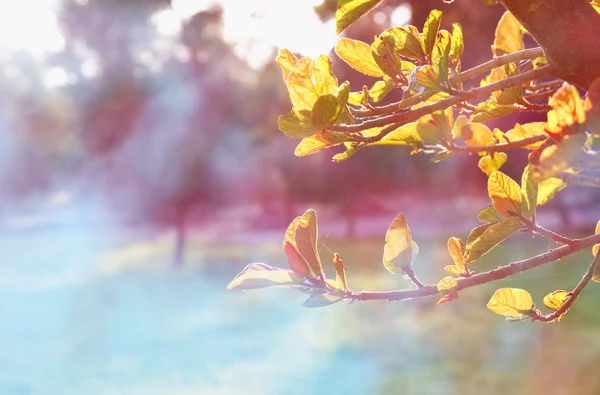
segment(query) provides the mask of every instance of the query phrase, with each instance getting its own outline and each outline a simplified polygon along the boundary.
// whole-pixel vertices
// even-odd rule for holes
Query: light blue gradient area
[[[111,232],[38,230],[0,236],[2,259],[0,266],[0,394],[7,394],[283,394],[369,394],[377,378],[377,365],[357,339],[352,338],[344,319],[348,306],[334,306],[328,309],[308,309],[300,307],[303,295],[284,290],[267,290],[241,294],[224,290],[230,273],[208,274],[191,271],[174,273],[167,269],[106,270],[98,257],[111,248]]]

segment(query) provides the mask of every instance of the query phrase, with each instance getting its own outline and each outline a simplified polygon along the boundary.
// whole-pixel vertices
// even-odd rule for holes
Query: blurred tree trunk
[[[501,0],[501,2],[521,23],[544,50],[547,58],[554,69],[557,76],[571,83],[578,85],[587,90],[593,81],[600,76],[600,14],[593,9],[588,0]]]
[[[179,268],[183,265],[184,261],[184,257],[186,238],[186,217],[188,212],[187,208],[177,208],[175,221],[176,229],[176,243],[175,254],[173,264],[174,268]]]

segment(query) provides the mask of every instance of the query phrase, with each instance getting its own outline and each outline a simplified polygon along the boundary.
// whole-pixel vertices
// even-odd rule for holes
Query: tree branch
[[[335,125],[329,128],[330,130],[348,133],[358,132],[372,128],[385,126],[391,124],[399,124],[399,126],[415,121],[423,116],[439,110],[443,110],[449,107],[460,103],[464,101],[491,94],[493,92],[519,85],[532,80],[548,77],[552,75],[553,69],[548,65],[530,71],[510,77],[492,84],[487,85],[459,93],[459,95],[451,97],[417,109],[402,113],[385,116],[353,125]]]
[[[562,236],[535,223],[531,221],[524,217],[521,217],[521,221],[527,226],[529,230],[533,231],[539,234],[547,237],[555,242],[563,244],[572,245],[576,243],[576,241],[572,239]]]
[[[573,240],[577,244],[571,245],[564,245],[533,257],[523,260],[514,262],[505,266],[501,266],[494,270],[474,275],[470,277],[458,280],[458,291],[464,289],[499,280],[530,269],[559,260],[571,254],[580,250],[594,245],[600,243],[600,233],[580,239]],[[422,297],[434,295],[438,294],[437,285],[427,285],[422,288],[410,290],[401,290],[378,292],[371,292],[367,291],[359,292],[349,292],[348,297],[354,300],[366,301],[369,300],[382,300],[397,301]]]
[[[571,295],[558,310],[550,314],[546,315],[541,315],[538,311],[538,315],[532,318],[534,321],[537,320],[544,322],[549,322],[562,319],[562,317],[568,310],[572,304],[577,298],[583,290],[589,283],[593,277],[595,267],[600,259],[600,251],[598,251],[593,260],[591,264],[583,277],[576,287],[571,293]]]

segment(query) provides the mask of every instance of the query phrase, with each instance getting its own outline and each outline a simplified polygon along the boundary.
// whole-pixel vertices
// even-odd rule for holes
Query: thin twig
[[[502,80],[495,83],[473,89],[460,94],[417,109],[402,113],[385,116],[353,125],[333,125],[330,130],[348,133],[357,132],[376,127],[380,127],[391,124],[396,123],[403,125],[417,120],[423,116],[439,110],[443,110],[449,107],[467,100],[490,94],[493,92],[519,85],[532,80],[552,76],[553,70],[550,64],[537,69]]]
[[[533,317],[533,320],[538,320],[544,322],[549,322],[562,319],[562,317],[568,310],[572,304],[577,298],[588,284],[593,277],[595,266],[597,265],[600,258],[600,251],[598,251],[588,269],[583,277],[577,285],[575,289],[571,293],[571,295],[558,310],[550,314],[546,315],[542,315],[538,312],[537,316]]]
[[[529,270],[536,267],[556,261],[580,250],[594,245],[600,243],[600,233],[580,239],[575,239],[576,245],[564,245],[533,257],[523,260],[514,262],[505,266],[501,266],[494,270],[474,275],[470,277],[458,280],[458,291],[464,289],[506,278],[515,274]],[[438,294],[437,285],[428,285],[424,287],[410,290],[399,290],[379,292],[371,292],[367,291],[359,292],[349,292],[349,298],[362,301],[373,300],[384,300],[397,301],[422,297],[434,295]]]
[[[482,64],[460,73],[450,78],[450,83],[455,84],[475,78],[479,75],[506,64],[523,60],[544,56],[544,50],[540,47],[535,47],[537,48],[526,49],[516,52],[498,57]]]
[[[531,221],[524,217],[521,217],[521,221],[528,227],[528,229],[532,231],[547,237],[555,242],[563,244],[572,245],[576,243],[576,241],[572,239],[562,236],[535,223]]]
[[[452,151],[460,152],[473,153],[488,152],[488,153],[508,151],[507,150],[521,149],[527,146],[544,140],[549,137],[546,135],[535,135],[523,139],[512,142],[504,143],[500,143],[492,145],[482,146],[465,146],[449,145],[447,148]]]
[[[562,173],[556,176],[561,179],[567,183],[574,185],[586,186],[591,187],[600,187],[600,177],[596,177],[579,174],[566,173]]]
[[[559,87],[564,83],[564,80],[560,79],[554,79],[554,80],[543,82],[538,82],[535,84],[527,88],[527,90],[533,92],[537,92],[544,89]]]
[[[525,100],[529,101],[530,102],[548,98],[549,97],[553,95],[554,93],[560,89],[560,87],[556,87],[549,90],[528,95],[524,96]]]

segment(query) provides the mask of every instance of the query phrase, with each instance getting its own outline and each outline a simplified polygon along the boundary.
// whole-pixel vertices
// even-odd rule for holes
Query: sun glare
[[[220,5],[223,9],[223,25],[224,39],[232,45],[237,55],[244,59],[252,67],[258,68],[273,60],[273,56],[275,49],[283,47],[314,58],[321,54],[327,54],[333,47],[336,40],[334,23],[333,19],[326,23],[321,22],[313,9],[314,6],[320,4],[323,0],[290,0],[286,1],[274,0],[222,0],[218,1],[206,0],[172,0],[172,8],[179,17],[186,18],[196,12],[207,9],[216,4]]]
[[[55,10],[58,4],[58,0],[21,0],[17,1],[0,1],[0,53],[5,56],[15,51],[25,51],[37,58],[43,57],[45,54],[59,52],[64,49],[65,41],[58,25]]]

